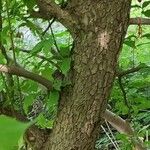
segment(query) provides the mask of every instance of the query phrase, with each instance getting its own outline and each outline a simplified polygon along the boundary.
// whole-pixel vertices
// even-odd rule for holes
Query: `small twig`
[[[131,108],[129,104],[128,105],[127,95],[126,97],[126,92],[122,84],[122,79],[119,75],[118,79],[118,83],[122,92],[124,100],[125,105],[127,106],[129,110],[128,111],[129,116],[130,114],[130,110]]]
[[[139,17],[135,18],[130,18],[130,23],[129,21],[130,25],[138,25],[139,23],[139,18],[141,19],[141,25],[150,25],[150,19],[146,18],[144,18]]]
[[[6,50],[2,43],[1,36],[0,37],[0,49],[7,62],[7,65],[10,61],[6,52]],[[2,13],[2,1],[0,0],[0,34],[2,31],[3,26]]]
[[[8,21],[9,28],[10,36],[11,46],[13,53],[13,57],[15,65],[17,62],[16,61],[15,48],[13,38],[13,34],[11,22],[10,17],[8,3],[9,5],[8,0],[6,0],[6,9]]]
[[[46,57],[42,55],[36,54],[35,57],[37,57],[41,59],[50,63],[58,69],[60,69],[59,65],[56,64],[58,63],[56,63],[51,60],[53,58],[46,58]],[[20,49],[18,48],[21,52],[24,52],[30,54],[31,50]]]
[[[127,95],[122,83],[122,77],[119,76],[118,78],[118,82],[120,89],[121,89],[124,101],[124,104],[127,106],[128,110],[128,118],[130,118],[131,112],[131,105],[130,107],[129,103],[127,99]]]
[[[5,83],[7,87],[6,89],[8,93],[9,97],[9,99],[13,100],[14,96],[14,92],[13,89],[14,85],[14,81],[12,75],[8,74],[6,74],[6,79],[7,83]],[[2,43],[1,38],[0,41],[0,48],[3,56],[5,57],[5,58],[8,66],[11,62],[11,61],[8,55],[7,54],[6,50]],[[2,32],[3,25],[2,12],[3,8],[2,10],[2,1],[0,1],[0,32]]]
[[[58,47],[57,43],[53,30],[51,26],[50,27],[51,33],[53,38],[55,47],[56,47],[58,53],[59,52],[60,53],[59,47]]]
[[[17,64],[17,60],[15,50],[14,38],[13,31],[10,18],[9,8],[8,3],[9,5],[8,0],[6,0],[6,10],[7,14],[8,22],[9,27],[10,35],[11,46],[13,54],[13,60],[15,64],[16,66]],[[18,90],[19,92],[20,99],[22,99],[21,86],[20,88],[19,78],[17,75],[16,77]]]
[[[149,140],[149,133],[148,132],[150,131],[146,130],[146,134],[145,137],[146,137],[145,141],[148,142]],[[147,146],[148,148],[148,143]]]
[[[56,18],[53,18],[51,22],[50,21],[46,29],[43,31],[42,36],[44,36],[51,26],[54,22],[55,22]]]

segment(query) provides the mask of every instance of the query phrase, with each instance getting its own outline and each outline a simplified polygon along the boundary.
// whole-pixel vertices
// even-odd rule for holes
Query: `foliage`
[[[19,122],[14,119],[6,117],[7,116],[0,116],[0,136],[1,134],[0,139],[0,149],[3,150],[16,150],[19,144],[20,146],[24,143],[21,143],[22,137],[23,139],[23,134],[25,130],[29,125],[29,124],[25,123],[27,124],[21,123]]]

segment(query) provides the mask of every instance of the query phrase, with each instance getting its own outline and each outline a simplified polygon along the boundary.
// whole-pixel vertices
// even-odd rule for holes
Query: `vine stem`
[[[17,60],[15,52],[15,51],[14,36],[11,22],[9,11],[9,4],[8,0],[6,0],[6,10],[8,22],[9,29],[10,35],[11,46],[13,54],[13,59],[16,66],[17,64]],[[16,76],[18,89],[20,97],[20,99],[22,99],[21,88],[20,87],[19,78],[20,77]]]

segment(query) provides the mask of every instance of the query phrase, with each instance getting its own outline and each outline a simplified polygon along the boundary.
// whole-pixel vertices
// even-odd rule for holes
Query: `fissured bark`
[[[104,112],[114,79],[118,57],[120,51],[122,46],[124,37],[128,26],[131,1],[132,0],[70,0],[67,9],[74,17],[78,18],[79,23],[78,27],[74,29],[74,33],[72,33],[74,40],[75,46],[73,52],[72,58],[73,64],[71,72],[70,79],[72,84],[62,90],[59,109],[56,121],[52,132],[45,145],[44,150],[95,150],[95,142],[100,132],[100,128],[101,120],[100,115]]]

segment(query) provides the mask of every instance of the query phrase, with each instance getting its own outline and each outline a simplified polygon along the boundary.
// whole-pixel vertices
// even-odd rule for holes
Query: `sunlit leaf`
[[[25,4],[28,8],[30,11],[31,11],[36,4],[36,0],[23,0]]]
[[[53,41],[50,37],[50,39],[43,40],[36,44],[34,48],[32,49],[31,54],[35,55],[36,54],[40,52],[41,51],[43,50],[41,49],[47,50],[45,51],[50,50],[51,47],[53,43]]]
[[[150,33],[148,33],[143,35],[141,36],[143,37],[147,37],[145,38],[150,39]]]
[[[59,91],[61,90],[62,82],[62,80],[56,80],[58,79],[54,80],[53,85],[54,88]]]
[[[135,48],[135,41],[129,40],[125,40],[124,43],[125,44],[130,47]]]
[[[147,7],[150,3],[150,1],[145,1],[144,3],[143,1],[142,8],[143,8]]]
[[[14,119],[4,116],[0,116],[0,150],[17,150],[18,148],[17,149],[18,145],[18,142],[21,137],[25,131],[25,129],[30,125],[28,124],[22,123],[17,121]]]
[[[61,70],[64,75],[66,75],[69,70],[70,70],[71,58],[64,58],[63,57],[62,62],[60,66]]]
[[[26,114],[28,113],[28,109],[30,105],[31,107],[31,103],[32,104],[34,100],[34,96],[32,95],[28,95],[30,96],[26,96],[25,98],[23,107]]]
[[[147,11],[142,11],[142,15],[143,13],[146,17],[150,17],[150,10],[145,10]]]
[[[51,91],[51,92],[47,102],[47,106],[49,107],[54,106],[58,103],[59,97],[59,92],[56,90],[55,90]]]

